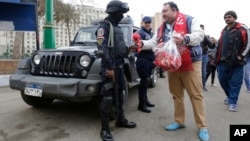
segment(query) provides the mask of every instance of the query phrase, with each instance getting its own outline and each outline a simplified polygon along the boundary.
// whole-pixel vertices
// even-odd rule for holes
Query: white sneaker
[[[237,112],[238,110],[237,105],[235,104],[230,104],[229,107],[229,111],[233,112]]]
[[[217,85],[213,83],[210,85],[213,87],[217,87]]]

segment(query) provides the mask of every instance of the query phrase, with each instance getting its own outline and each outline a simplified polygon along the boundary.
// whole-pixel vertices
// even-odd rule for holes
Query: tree
[[[82,5],[89,4],[93,6],[97,4],[99,0],[71,0],[70,3],[72,3],[74,5]],[[45,0],[38,0],[38,15],[40,16],[44,16],[45,12]],[[60,0],[54,0],[55,9],[57,9],[57,8],[56,4],[60,4],[64,3]],[[56,13],[58,10],[55,10]],[[59,1],[61,2],[58,2]]]
[[[61,0],[54,0],[54,18],[56,23],[61,23],[66,25],[68,34],[68,38],[69,42],[71,38],[70,30],[72,27],[76,28],[76,25],[79,23],[80,15],[79,11],[77,9],[77,4],[78,6],[91,5],[93,6],[100,1],[98,0],[71,0],[70,4],[66,3],[62,3],[64,2]],[[40,17],[44,16],[45,12],[45,4],[46,0],[38,0],[38,14]]]
[[[54,0],[54,18],[56,23],[60,23],[66,24],[68,35],[68,40],[70,41],[71,38],[70,33],[70,29],[72,26],[72,24],[75,28],[76,24],[78,24],[80,15],[78,14],[76,9],[74,5],[70,4],[63,3],[62,0]],[[40,17],[44,16],[45,12],[45,0],[38,0],[38,14]]]
[[[56,22],[58,23],[61,22],[65,24],[66,24],[68,34],[68,38],[69,42],[71,38],[70,31],[70,29],[73,25],[75,28],[76,24],[78,24],[80,16],[78,12],[77,11],[75,6],[71,4],[66,4],[64,3],[60,0],[56,0],[55,7],[55,13],[54,17]]]
[[[92,6],[96,5],[96,2],[100,0],[71,0],[71,3],[75,5],[80,5],[78,4],[83,5],[92,5]]]
[[[24,32],[16,32],[15,38],[14,42],[13,51],[12,59],[20,59],[21,55],[21,48],[23,45]]]
[[[45,0],[38,0],[38,1],[37,5],[38,3],[37,8],[38,12],[37,10],[38,13],[38,16],[42,17],[43,15],[44,17],[45,11]]]

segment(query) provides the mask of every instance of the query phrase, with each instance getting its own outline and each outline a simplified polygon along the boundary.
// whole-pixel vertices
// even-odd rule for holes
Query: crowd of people
[[[151,103],[147,95],[148,81],[153,68],[159,67],[160,77],[165,78],[162,68],[154,65],[154,61],[156,57],[153,50],[157,45],[166,43],[173,39],[181,57],[181,67],[176,71],[168,71],[167,76],[170,94],[172,95],[174,106],[174,121],[164,128],[168,131],[174,131],[181,128],[185,128],[185,116],[184,93],[186,91],[191,102],[196,125],[198,130],[198,138],[203,141],[209,141],[209,134],[206,119],[203,91],[207,91],[206,82],[211,73],[211,86],[216,87],[215,80],[217,70],[219,83],[225,93],[226,97],[223,102],[228,105],[228,110],[235,113],[238,109],[237,104],[240,91],[244,79],[248,92],[250,92],[250,73],[249,44],[250,38],[249,30],[247,26],[236,21],[238,17],[234,11],[228,11],[223,15],[226,25],[222,30],[220,38],[216,39],[204,33],[205,26],[200,24],[196,18],[185,14],[180,11],[176,3],[171,1],[163,4],[162,11],[163,22],[159,27],[156,33],[152,33],[151,28],[152,19],[146,15],[142,20],[141,28],[138,32],[141,38],[132,48],[140,48],[141,51],[137,53],[137,62],[136,60],[137,71],[141,79],[138,94],[139,99],[138,110],[147,113],[151,112],[150,108],[156,105]],[[118,24],[123,17],[123,14],[129,11],[128,4],[118,0],[113,0],[108,3],[106,11],[108,15],[100,24],[96,32],[97,41],[98,45],[98,49],[103,50],[104,54],[102,61],[102,70],[103,88],[114,81],[118,82],[118,98],[116,125],[118,127],[135,128],[137,123],[128,121],[125,117],[122,105],[123,105],[122,88],[124,87],[123,80],[124,73],[123,68],[123,58],[126,58],[128,54],[122,32]],[[114,87],[109,87],[111,88],[102,90],[101,113],[102,126],[100,135],[103,141],[113,141],[109,126],[109,122],[112,106],[115,100],[114,93]],[[180,36],[173,36],[172,32],[180,33]],[[110,38],[113,38],[114,42],[110,42]]]

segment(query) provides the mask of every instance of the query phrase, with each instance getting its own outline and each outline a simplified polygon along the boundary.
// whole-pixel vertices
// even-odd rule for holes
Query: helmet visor
[[[127,9],[129,9],[128,3],[123,3],[122,6],[122,8]]]

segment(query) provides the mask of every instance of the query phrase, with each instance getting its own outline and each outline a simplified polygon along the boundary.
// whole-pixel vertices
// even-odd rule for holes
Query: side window
[[[124,40],[126,44],[126,46],[130,46],[131,44],[131,39],[130,41],[131,34],[130,36],[131,30],[129,27],[130,26],[121,26],[121,30],[122,30],[124,36]]]
[[[133,29],[133,33],[137,32],[138,30],[137,29]]]

